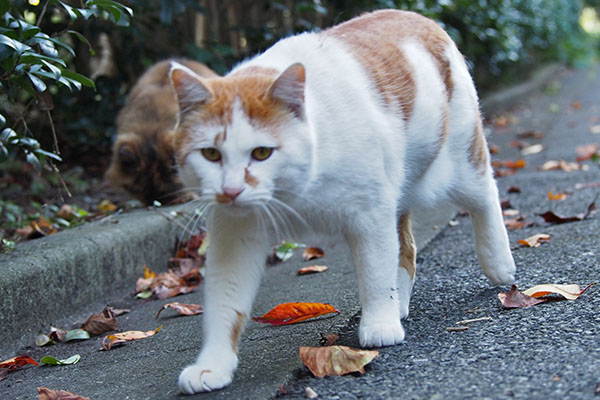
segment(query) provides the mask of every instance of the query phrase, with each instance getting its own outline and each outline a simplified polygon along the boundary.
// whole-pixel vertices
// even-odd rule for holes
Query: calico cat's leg
[[[260,237],[260,233],[247,220],[245,225],[238,219],[235,224],[220,223],[218,227],[210,228],[211,240],[207,255],[205,283],[204,282],[205,311],[203,317],[203,347],[195,363],[185,368],[179,376],[179,388],[184,393],[191,394],[219,389],[230,384],[238,363],[237,351],[239,339],[249,315],[253,299],[258,288],[263,271],[268,247],[266,239]]]
[[[359,340],[362,347],[377,347],[393,345],[401,342],[404,338],[404,330],[401,323],[398,291],[396,287],[397,282],[399,246],[395,210],[387,210],[383,213],[379,210],[370,212],[364,211],[348,229],[345,235],[347,241],[350,246],[356,269],[362,311],[359,329]]]
[[[510,284],[514,282],[514,276],[516,269],[510,248],[509,241],[503,218],[496,185],[490,173],[481,184],[477,204],[471,203],[468,209],[472,219],[477,252],[482,270],[492,283],[499,285]]]
[[[416,273],[416,247],[412,232],[410,214],[408,212],[399,217],[398,228],[398,235],[400,242],[400,259],[397,283],[400,309],[400,319],[408,318],[409,310],[409,303]]]

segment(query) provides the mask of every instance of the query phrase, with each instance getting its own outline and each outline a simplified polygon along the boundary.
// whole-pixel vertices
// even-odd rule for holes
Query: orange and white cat
[[[170,74],[181,111],[175,134],[176,157],[183,183],[201,197],[211,238],[207,260],[203,347],[195,363],[184,369],[178,378],[181,392],[193,393],[218,389],[230,384],[238,362],[238,342],[264,271],[265,255],[281,233],[306,231],[339,236],[349,244],[356,269],[362,312],[358,335],[362,347],[379,347],[400,343],[405,335],[400,319],[406,318],[415,272],[415,247],[410,228],[410,210],[416,206],[434,206],[442,201],[452,201],[472,214],[477,252],[484,274],[495,284],[508,284],[514,281],[515,268],[504,224],[481,121],[476,92],[464,60],[449,36],[434,22],[415,13],[388,10],[369,13],[320,33],[306,33],[283,39],[262,54],[243,63],[225,77],[205,79],[182,66],[174,65]]]

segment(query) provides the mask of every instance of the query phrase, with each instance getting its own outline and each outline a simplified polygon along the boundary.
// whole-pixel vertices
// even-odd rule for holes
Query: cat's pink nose
[[[232,188],[226,187],[228,188],[223,188],[223,194],[227,197],[232,201],[234,201],[241,193],[244,189],[242,188]]]

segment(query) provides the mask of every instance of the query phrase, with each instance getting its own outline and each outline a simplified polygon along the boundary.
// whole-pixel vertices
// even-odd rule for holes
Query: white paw
[[[362,347],[378,347],[395,345],[403,341],[405,335],[404,330],[399,319],[397,321],[384,323],[361,323],[359,329],[359,340]]]
[[[499,266],[497,265],[492,268],[485,268],[484,273],[490,280],[494,285],[508,285],[514,283],[515,279],[514,274],[515,276],[516,268],[514,263],[511,258],[509,263],[504,263]]]
[[[232,382],[234,372],[237,366],[237,359],[233,362],[225,363],[221,360],[216,360],[211,363],[199,363],[193,364],[185,368],[179,376],[179,388],[182,393],[187,394],[191,394],[203,392],[207,392],[220,389],[228,385]]]

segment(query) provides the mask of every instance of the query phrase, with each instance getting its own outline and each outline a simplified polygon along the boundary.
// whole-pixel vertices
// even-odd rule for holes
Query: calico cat
[[[128,96],[125,106],[119,113],[116,121],[117,127],[117,137],[113,147],[113,153],[111,164],[105,174],[105,180],[108,185],[122,188],[147,205],[152,204],[155,199],[165,203],[182,196],[182,184],[176,172],[172,136],[172,132],[176,122],[178,108],[169,79],[171,60],[165,60],[154,65],[140,77]],[[218,76],[201,63],[189,60],[176,60],[204,78]]]
[[[383,10],[361,16],[319,33],[306,33],[281,40],[264,53],[241,64],[223,78],[205,79],[176,64],[170,74],[181,112],[175,134],[176,157],[184,184],[199,195],[211,237],[207,260],[203,347],[195,363],[184,369],[179,378],[180,391],[190,393],[215,390],[230,384],[238,363],[237,346],[265,267],[264,255],[280,235],[316,232],[337,236],[348,242],[355,265],[362,311],[358,335],[361,346],[376,347],[400,344],[405,335],[401,322],[408,314],[409,299],[415,275],[415,246],[410,227],[410,210],[418,205],[435,207],[441,201],[452,201],[471,212],[477,251],[484,274],[495,284],[508,284],[514,281],[515,266],[509,247],[481,120],[475,88],[463,58],[448,35],[435,22],[412,12]]]

